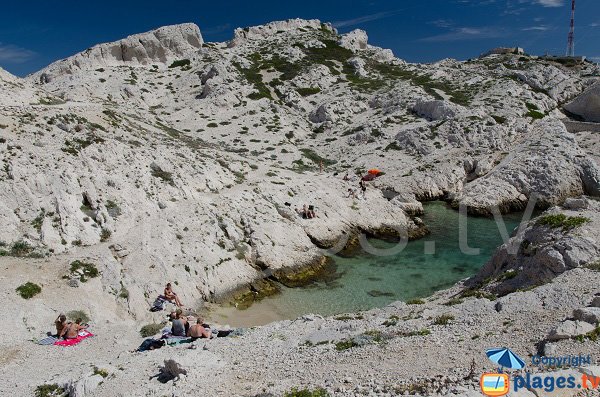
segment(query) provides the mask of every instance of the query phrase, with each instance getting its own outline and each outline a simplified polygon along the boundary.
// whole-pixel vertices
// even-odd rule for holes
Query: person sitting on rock
[[[66,316],[65,315],[61,313],[57,318],[55,321],[56,333],[56,334],[59,338],[62,333],[63,333],[63,329],[68,325]]]
[[[172,288],[171,283],[167,283],[167,284],[164,290],[164,294],[163,294],[167,301],[174,303],[179,307],[183,306],[181,302],[176,293],[174,293]]]
[[[356,190],[351,188],[348,188],[348,196],[346,197],[355,199],[357,198],[356,194]]]
[[[83,319],[79,318],[74,322],[76,323],[68,323],[63,329],[59,337],[64,337],[65,341],[67,339],[75,339],[77,338],[80,331],[87,329],[87,326],[81,325]]]
[[[308,210],[308,218],[311,219],[316,218],[317,216],[315,212],[314,207],[313,205],[309,205]]]
[[[197,320],[195,325],[193,325],[189,328],[188,335],[189,336],[194,340],[201,338],[210,338],[211,336],[211,332],[204,327],[203,324],[204,323],[203,319],[199,317]]]
[[[308,210],[306,204],[304,204],[303,207],[303,209],[301,210],[297,208],[295,209],[296,211],[303,219],[307,219],[308,217]]]
[[[182,313],[181,309],[178,309],[176,313],[176,318],[172,322],[171,334],[174,336],[186,336],[187,332],[189,328],[189,324],[186,317]]]

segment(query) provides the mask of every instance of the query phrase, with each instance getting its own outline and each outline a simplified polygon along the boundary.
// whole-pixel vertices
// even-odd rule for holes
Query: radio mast
[[[570,30],[568,36],[568,43],[566,55],[568,57],[574,57],[575,55],[574,44],[574,29],[575,7],[575,0],[572,0],[571,15],[570,26]]]

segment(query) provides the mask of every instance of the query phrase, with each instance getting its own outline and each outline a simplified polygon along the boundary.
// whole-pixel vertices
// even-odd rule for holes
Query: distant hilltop
[[[498,47],[490,50],[480,55],[479,58],[484,58],[491,55],[502,55],[509,54],[520,55],[524,55],[525,53],[524,49],[519,47]]]

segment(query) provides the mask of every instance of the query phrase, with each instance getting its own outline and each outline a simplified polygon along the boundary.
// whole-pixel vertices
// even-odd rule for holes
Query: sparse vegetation
[[[153,176],[160,179],[165,182],[166,182],[172,186],[175,186],[174,181],[171,173],[164,170],[159,166],[155,164],[151,164],[151,172],[152,176]]]
[[[16,288],[16,292],[24,299],[29,299],[38,294],[41,293],[42,289],[39,285],[36,284],[31,282],[28,282]]]
[[[518,274],[518,271],[514,269],[512,269],[507,271],[498,277],[498,281],[503,281],[515,278]]]
[[[335,348],[337,351],[341,351],[349,349],[358,346],[358,345],[354,340],[350,339],[346,339],[341,341],[340,341],[335,344]]]
[[[433,324],[436,325],[442,325],[444,326],[449,324],[455,317],[452,315],[446,314],[444,314],[439,316],[435,319]]]
[[[63,397],[66,395],[66,391],[62,388],[55,384],[45,384],[36,387],[34,394],[35,397]]]
[[[23,240],[20,240],[13,243],[8,253],[10,256],[19,257],[24,257],[28,256],[32,254],[34,250],[34,247],[30,245],[30,244]]]
[[[309,87],[305,88],[297,88],[296,90],[300,95],[304,97],[314,95],[320,92],[321,90],[320,88],[316,87]]]
[[[300,150],[302,154],[302,155],[317,165],[318,165],[322,162],[325,167],[327,167],[336,164],[336,161],[327,159],[320,156],[315,152],[311,149],[304,148]]]
[[[475,297],[480,299],[483,298],[493,301],[497,299],[496,295],[481,290],[476,288],[472,288],[474,289],[464,289],[460,296],[463,298],[471,297]]]
[[[94,278],[99,276],[99,272],[95,265],[91,263],[85,262],[78,260],[71,262],[70,267],[70,272],[72,276],[78,276],[81,282],[87,282],[90,278]]]
[[[163,323],[153,323],[145,325],[140,329],[140,335],[145,338],[154,336],[158,333],[164,328],[165,324]]]
[[[90,135],[85,138],[73,138],[72,140],[66,139],[64,145],[64,147],[60,149],[64,152],[75,156],[79,154],[80,151],[89,146],[95,143],[103,143],[105,139],[92,135]]]
[[[444,305],[449,306],[451,306],[463,303],[463,299],[454,297],[456,298],[454,298],[451,299],[445,303],[444,304]]]
[[[66,314],[68,320],[72,321],[76,321],[77,319],[81,319],[82,323],[88,323],[92,320],[90,318],[85,311],[81,310],[74,310],[67,313]]]
[[[106,369],[102,369],[97,367],[94,367],[93,374],[95,375],[99,375],[104,378],[107,378],[109,375],[108,371]]]
[[[560,228],[564,231],[568,231],[580,226],[586,223],[590,222],[590,219],[585,217],[579,216],[568,216],[564,214],[560,213],[561,214],[551,214],[540,217],[537,221],[537,224],[547,226],[551,228]]]
[[[112,234],[112,233],[109,229],[105,228],[102,228],[101,230],[100,237],[100,241],[103,242],[108,241],[110,238]]]
[[[284,397],[329,397],[329,393],[325,389],[317,388],[313,390],[307,388],[301,389],[293,388],[284,394]]]
[[[600,271],[600,260],[594,262],[586,264],[585,267],[587,268],[594,271]]]
[[[190,67],[191,65],[191,61],[188,59],[184,59],[180,60],[176,60],[172,62],[169,66],[169,68],[176,68],[178,67],[183,68]]]
[[[418,305],[425,304],[425,301],[422,299],[414,298],[416,299],[411,299],[405,302],[409,305]]]

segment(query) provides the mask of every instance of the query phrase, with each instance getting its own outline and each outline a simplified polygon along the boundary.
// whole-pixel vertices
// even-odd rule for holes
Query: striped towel
[[[37,342],[40,345],[53,345],[59,340],[57,337],[51,336],[49,336],[42,339]]]

